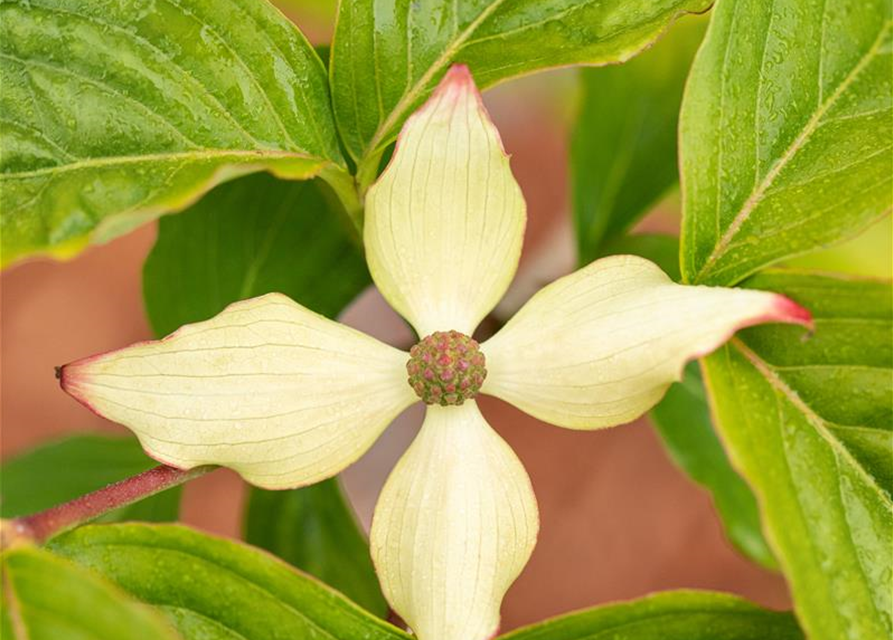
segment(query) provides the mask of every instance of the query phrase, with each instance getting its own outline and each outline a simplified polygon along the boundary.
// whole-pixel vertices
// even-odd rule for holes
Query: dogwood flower
[[[233,468],[252,484],[271,489],[299,487],[333,476],[360,457],[399,413],[421,399],[427,406],[423,428],[390,475],[377,503],[371,531],[371,551],[386,599],[422,640],[481,640],[497,633],[501,600],[530,557],[539,530],[537,506],[529,478],[517,456],[484,419],[474,399],[479,392],[499,397],[547,423],[571,429],[595,429],[630,422],[656,404],[690,359],[711,352],[739,328],[764,322],[808,323],[809,313],[781,295],[759,291],[674,284],[656,265],[632,255],[601,259],[543,288],[494,336],[480,345],[469,336],[509,287],[518,263],[525,224],[525,203],[498,135],[465,66],[453,66],[429,100],[404,124],[393,159],[367,195],[364,240],[369,269],[382,295],[423,337],[408,354],[310,311],[281,294],[271,294],[233,304],[211,320],[186,326],[160,341],[146,342],[69,364],[61,370],[62,388],[94,411],[133,430],[150,456],[181,469],[210,464]]]

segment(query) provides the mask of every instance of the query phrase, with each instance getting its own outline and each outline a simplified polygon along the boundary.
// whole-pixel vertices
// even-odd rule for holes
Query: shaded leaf
[[[97,434],[81,434],[46,444],[3,462],[0,471],[2,482],[0,486],[0,517],[9,518],[30,514],[74,499],[85,494],[155,467],[158,463],[147,456],[135,439],[106,436]],[[111,522],[124,520],[171,521],[178,518],[181,487],[176,487],[101,516],[101,522]]]
[[[592,640],[605,637],[614,640],[801,640],[803,636],[792,615],[763,609],[734,596],[719,593],[688,591],[662,593],[629,602],[607,605],[562,616],[526,627],[499,637],[505,640]]]
[[[0,187],[3,193],[2,242],[4,264],[32,254],[72,255],[90,241],[106,241],[164,213],[184,208],[217,183],[245,173],[266,169],[286,178],[306,178],[326,166],[343,165],[330,109],[325,68],[300,31],[267,2],[256,0],[8,0],[0,3],[0,131],[4,153],[0,167]]]
[[[384,640],[409,638],[406,634],[367,613],[338,593],[266,553],[243,544],[202,534],[181,526],[132,524],[82,527],[53,541],[52,550],[110,579],[141,600],[158,607],[166,613],[186,640],[283,640],[300,638],[325,637],[334,640]]]
[[[678,179],[676,144],[678,116],[685,79],[707,23],[705,18],[682,20],[651,48],[624,65],[580,70],[581,103],[571,138],[571,163],[575,222],[579,264],[586,264],[603,255],[600,244],[623,235]]]
[[[893,71],[891,67],[891,3],[886,0],[719,0],[703,45],[697,57],[687,87],[680,124],[684,212],[682,240],[684,277],[688,283],[731,284],[775,261],[847,238],[890,211],[893,170]]]
[[[633,234],[629,235],[621,235],[606,242],[600,247],[599,255],[609,255],[630,254],[643,257],[655,263],[669,276],[677,283],[681,278],[679,266],[679,239],[674,236],[659,234]]]
[[[211,318],[232,302],[272,292],[281,292],[314,311],[331,317],[341,311],[369,282],[369,276],[356,244],[350,240],[347,224],[326,186],[318,181],[298,183],[278,180],[260,173],[222,185],[186,212],[160,220],[157,241],[144,266],[144,292],[147,312],[156,335],[166,335],[182,325]]]
[[[893,632],[890,580],[893,567],[893,409],[889,403],[893,390],[893,296],[889,282],[770,270],[745,282],[748,287],[780,291],[811,310],[815,318],[815,335],[804,335],[804,330],[780,325],[751,328],[704,361],[705,380],[718,421],[717,426],[733,461],[748,479],[759,499],[769,539],[792,589],[798,616],[811,639],[886,638]]]
[[[777,568],[777,563],[762,533],[759,511],[753,492],[737,472],[733,469],[713,427],[701,376],[696,363],[689,363],[682,382],[674,384],[661,402],[651,412],[651,418],[664,444],[675,463],[691,478],[710,492],[716,509],[722,521],[726,536],[742,553],[767,568]]]
[[[380,154],[395,137],[403,122],[426,98],[452,63],[468,64],[479,87],[486,88],[504,80],[548,68],[582,63],[605,64],[629,59],[650,42],[678,15],[686,11],[704,11],[711,3],[707,0],[632,0],[618,4],[587,0],[571,3],[561,0],[429,0],[422,2],[407,0],[358,0],[340,3],[331,67],[331,81],[336,119],[346,146],[352,156],[360,162],[360,175],[368,180],[377,167]]]
[[[386,617],[388,607],[382,595],[370,556],[368,542],[342,492],[337,479],[333,478],[308,487],[286,491],[251,490],[244,526],[245,540],[249,543],[268,550],[299,568],[337,589],[369,611],[381,617]]]
[[[113,586],[84,569],[37,548],[19,547],[4,552],[2,556],[2,606],[0,626],[5,640],[77,640],[90,638],[124,640],[174,640],[179,637],[164,618],[151,608],[136,602]]]

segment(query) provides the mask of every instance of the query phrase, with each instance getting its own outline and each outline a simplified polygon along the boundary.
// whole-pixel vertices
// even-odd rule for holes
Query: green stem
[[[353,227],[361,239],[363,228],[363,203],[357,183],[352,175],[340,168],[329,166],[322,170],[320,176],[331,188],[343,206]]]
[[[356,180],[358,192],[364,196],[369,187],[374,183],[378,176],[378,169],[381,162],[382,152],[374,152],[358,161]]]

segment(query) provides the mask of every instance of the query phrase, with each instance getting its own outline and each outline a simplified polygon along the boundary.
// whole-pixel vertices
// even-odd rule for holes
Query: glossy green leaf
[[[143,601],[156,606],[166,613],[186,640],[291,640],[302,638],[326,638],[330,640],[406,640],[409,636],[369,614],[338,593],[265,552],[234,541],[212,537],[181,526],[129,524],[84,527],[56,539],[51,545],[54,551],[99,573]]]
[[[251,490],[244,528],[246,541],[271,552],[335,588],[369,611],[381,617],[386,617],[388,606],[382,595],[370,556],[368,543],[336,479],[334,478],[298,490],[278,491]]]
[[[160,220],[158,239],[146,262],[144,270],[144,290],[147,312],[157,336],[165,335],[185,324],[210,318],[232,302],[272,292],[284,293],[310,309],[328,316],[336,315],[369,283],[369,276],[357,244],[351,240],[346,222],[339,212],[339,206],[323,182],[283,182],[263,173],[221,185],[186,212]]]
[[[888,638],[893,632],[893,592],[890,587],[893,570],[893,412],[890,401],[893,396],[893,292],[889,281],[863,280],[795,272],[769,271],[745,282],[748,287],[782,292],[812,311],[815,319],[814,335],[791,326],[771,325],[748,329],[704,361],[704,373],[720,432],[734,463],[748,479],[758,498],[770,543],[789,582],[801,623],[812,640],[851,638]]]
[[[710,4],[709,0],[630,0],[620,3],[614,2],[551,0],[357,0],[340,2],[330,73],[336,119],[347,149],[360,163],[360,174],[367,182],[377,167],[381,152],[395,137],[403,122],[427,97],[451,63],[468,64],[479,87],[486,88],[504,80],[543,69],[574,64],[604,64],[627,60],[653,40],[675,17],[686,11],[704,11]]]
[[[500,637],[500,640],[668,640],[802,640],[803,636],[792,615],[763,609],[739,598],[727,594],[691,591],[662,592],[661,593],[630,602],[611,604],[562,616],[526,627]]]
[[[685,79],[707,23],[704,18],[682,20],[651,48],[626,64],[601,68],[584,69],[580,72],[581,102],[571,138],[571,165],[574,214],[579,262],[584,265],[603,255],[601,244],[621,236],[670,188],[678,182],[677,157],[677,123]]]
[[[680,124],[684,211],[683,232],[683,274],[688,283],[731,284],[777,260],[847,238],[890,211],[893,170],[893,69],[891,65],[891,3],[887,0],[718,0],[707,36],[693,66],[684,101]]]
[[[265,0],[4,0],[0,5],[0,120],[3,263],[34,254],[71,255],[90,241],[106,241],[164,213],[183,209],[214,185],[238,175],[265,169],[287,178],[303,178],[342,163],[331,113],[325,68],[299,30]]]
[[[682,382],[674,384],[663,399],[650,413],[657,431],[674,462],[691,478],[710,492],[715,507],[722,521],[726,536],[746,556],[766,567],[777,568],[777,563],[762,533],[760,517],[755,497],[747,484],[732,467],[713,427],[701,376],[696,362],[687,366]]]
[[[0,517],[9,518],[30,514],[57,505],[154,467],[158,464],[144,453],[136,439],[90,434],[80,434],[47,444],[5,461],[0,466]],[[176,487],[104,515],[100,521],[109,522],[125,520],[166,521],[177,520],[182,488]]]
[[[82,568],[37,548],[19,547],[4,552],[2,556],[2,602],[0,608],[0,629],[5,640],[175,640],[179,637],[165,618],[143,604],[138,603],[115,587]]]

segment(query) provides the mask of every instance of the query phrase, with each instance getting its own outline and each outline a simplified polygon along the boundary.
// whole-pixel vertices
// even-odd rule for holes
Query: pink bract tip
[[[789,323],[799,324],[806,327],[811,330],[815,327],[812,316],[809,310],[796,303],[788,297],[779,294],[775,296],[772,311],[766,319]]]
[[[98,357],[96,355],[61,366],[55,368],[57,378],[62,390],[93,413],[101,417],[105,417],[89,399],[83,388],[78,384],[81,379],[78,375],[78,366]]]
[[[61,388],[67,393],[73,396],[72,391],[73,375],[72,366],[76,363],[69,363],[64,365],[55,367],[55,376],[59,383]]]
[[[460,103],[464,96],[472,95],[483,109],[481,96],[468,67],[463,64],[455,64],[450,67],[447,73],[443,76],[428,102],[431,105],[443,102],[454,106]]]
[[[468,66],[464,64],[453,64],[448,70],[441,82],[441,86],[448,86],[446,85],[461,87],[467,89],[477,90],[472,75]]]

